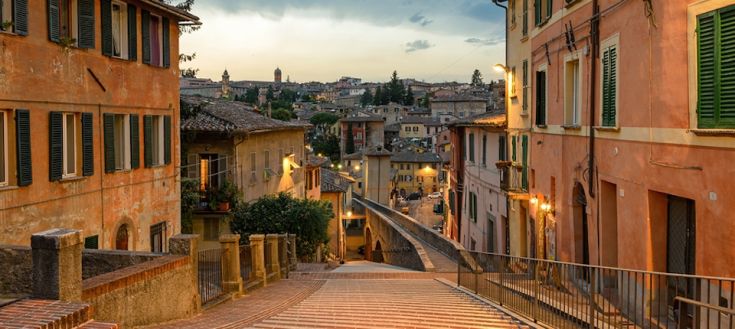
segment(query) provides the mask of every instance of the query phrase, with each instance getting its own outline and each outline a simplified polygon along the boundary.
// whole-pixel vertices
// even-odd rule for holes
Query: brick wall
[[[0,295],[23,295],[31,293],[33,284],[32,277],[32,263],[31,248],[27,247],[13,246],[0,246]]]

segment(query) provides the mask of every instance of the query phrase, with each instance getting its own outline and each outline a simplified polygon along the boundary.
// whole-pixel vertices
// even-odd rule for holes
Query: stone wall
[[[33,266],[31,248],[18,246],[0,246],[0,295],[22,295],[31,294],[33,290],[33,283],[32,278]]]
[[[114,250],[100,250],[84,249],[82,256],[82,271],[83,279],[86,279],[107,273],[112,272],[131,266],[149,261],[164,256],[161,254],[142,252],[118,251]]]
[[[371,235],[373,256],[373,261],[382,262],[393,265],[409,268],[420,271],[425,271],[430,272],[435,270],[434,266],[419,242],[396,224],[386,219],[381,218],[382,215],[375,212],[366,212],[367,222],[367,227]],[[380,242],[381,248],[380,252],[376,251],[377,242]]]
[[[150,261],[138,264],[113,272],[100,275],[83,281],[82,301],[92,304],[95,311],[95,320],[118,322],[123,328],[156,324],[172,320],[191,317],[197,313],[199,306],[199,301],[197,283],[192,278],[192,265],[190,257],[169,255],[156,258]]]

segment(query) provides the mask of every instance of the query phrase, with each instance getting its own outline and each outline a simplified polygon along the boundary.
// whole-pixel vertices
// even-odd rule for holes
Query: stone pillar
[[[282,276],[288,277],[288,269],[289,271],[287,244],[287,234],[278,234],[279,248],[279,264]]]
[[[264,251],[269,253],[271,264],[266,264],[266,266],[270,265],[269,272],[275,273],[277,279],[281,279],[280,270],[279,259],[279,255],[278,251],[279,247],[278,245],[279,239],[278,240],[279,235],[275,234],[265,235],[269,245],[269,250]]]
[[[243,287],[242,277],[240,271],[240,265],[239,244],[240,236],[237,234],[224,234],[219,237],[219,241],[223,252],[222,267],[222,275],[223,289],[227,292],[232,292],[236,296],[242,295]]]
[[[34,234],[31,238],[33,273],[33,297],[37,298],[67,301],[81,301],[82,291],[82,260],[83,240],[80,230],[61,229],[57,228]]]
[[[251,275],[259,280],[263,281],[263,286],[267,285],[266,284],[266,274],[264,254],[264,242],[265,236],[261,234],[257,234],[253,235],[250,235],[249,238],[251,248],[252,266]]]
[[[298,261],[296,253],[296,235],[294,234],[289,234],[288,238],[290,242],[290,260],[291,270],[296,270]]]
[[[199,313],[201,309],[201,299],[198,287],[198,245],[199,235],[193,234],[179,234],[169,238],[169,250],[170,254],[175,255],[185,256],[189,258],[191,266],[191,270],[188,284],[194,289],[195,293],[193,303],[196,313]]]

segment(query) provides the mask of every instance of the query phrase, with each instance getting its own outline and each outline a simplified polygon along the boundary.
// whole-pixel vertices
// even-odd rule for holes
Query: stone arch
[[[374,248],[372,257],[374,262],[381,263],[383,262],[382,246],[379,240],[378,241],[377,239],[375,248]]]
[[[118,221],[118,222],[111,236],[111,245],[113,249],[118,250],[135,250],[135,244],[136,228],[131,219],[126,217]]]
[[[371,261],[372,261],[372,249],[373,251],[372,244],[372,236],[371,231],[369,227],[366,227],[365,232],[365,244],[364,255],[366,260]]]

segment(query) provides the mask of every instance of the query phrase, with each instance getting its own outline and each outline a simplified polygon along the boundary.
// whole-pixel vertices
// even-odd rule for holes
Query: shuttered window
[[[81,114],[81,123],[82,131],[81,129],[82,153],[82,176],[92,176],[94,173],[94,154],[93,119],[93,114],[88,112]]]
[[[20,35],[28,35],[28,0],[2,0],[0,3],[0,23],[8,22],[12,22],[12,25],[5,27],[0,26],[0,28],[7,32],[11,32]]]
[[[482,142],[482,164],[485,165],[487,164],[487,135],[483,135]]]
[[[170,67],[170,23],[168,18],[150,14],[150,12],[143,10],[142,13],[142,30],[141,28],[143,43],[143,62],[155,66]]]
[[[123,2],[111,0],[101,0],[102,51],[104,55],[124,59],[136,60],[137,56],[137,23],[136,8]]]
[[[730,129],[735,128],[735,5],[699,15],[697,19],[698,59],[698,97],[697,104],[698,128],[723,128]]]
[[[537,26],[542,25],[547,22],[552,15],[553,1],[551,0],[534,0],[535,24]]]
[[[95,0],[47,0],[49,39],[54,42],[62,43],[67,46],[76,46],[80,48],[95,48]]]
[[[129,116],[130,120],[130,161],[132,169],[136,169],[140,167],[140,151],[139,128],[139,116],[135,114]]]
[[[95,0],[77,0],[78,20],[78,35],[77,40],[79,48],[84,48],[91,49],[95,48]]]
[[[93,174],[93,121],[90,113],[50,112],[49,131],[49,173],[50,181],[56,181],[66,178],[78,176],[80,174],[88,176]],[[81,165],[78,161],[82,159]],[[81,145],[81,158],[80,155],[80,147]]]
[[[602,126],[607,127],[616,127],[617,107],[617,87],[618,83],[617,78],[618,55],[616,45],[603,49],[602,58],[602,96],[601,103],[602,109],[601,113],[602,117]]]
[[[522,35],[527,37],[528,33],[528,1],[531,1],[529,0],[520,0],[523,2],[522,7],[522,13],[523,17],[522,18],[522,22],[523,26],[522,27]]]
[[[547,111],[546,90],[547,83],[546,82],[546,71],[537,71],[536,74],[536,118],[535,122],[537,126],[546,126],[546,115]]]
[[[470,162],[474,162],[475,160],[475,150],[474,133],[470,133],[468,138],[469,138],[468,144],[469,146],[469,160]]]
[[[150,167],[163,165],[171,162],[171,116],[159,116],[145,115],[144,122],[145,166]]]
[[[523,134],[522,139],[522,189],[527,192],[528,189],[528,136]]]
[[[499,139],[498,147],[499,153],[498,157],[499,161],[506,161],[507,159],[506,151],[507,147],[506,142],[506,136],[504,135],[500,135],[498,141]]]
[[[16,140],[17,172],[18,177],[17,186],[29,186],[32,182],[32,172],[31,149],[30,124],[30,111],[23,109],[15,110],[16,132]]]
[[[524,60],[522,66],[522,112],[527,114],[528,110],[528,60]]]
[[[131,159],[133,140],[131,136],[132,129],[130,116],[125,114],[116,114],[106,113],[104,117],[105,161],[105,171],[109,173],[111,172],[129,170],[132,168]]]

